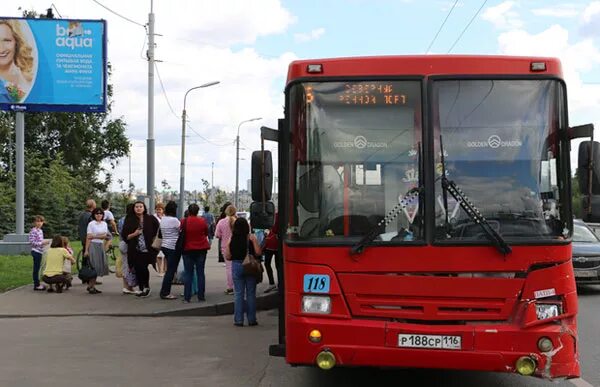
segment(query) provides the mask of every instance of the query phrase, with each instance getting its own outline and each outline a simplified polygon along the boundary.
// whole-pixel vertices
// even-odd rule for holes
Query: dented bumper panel
[[[361,366],[435,368],[504,372],[516,372],[515,363],[520,356],[531,356],[537,364],[535,376],[545,378],[571,378],[578,377],[580,373],[577,351],[576,338],[573,327],[574,319],[568,319],[525,330],[517,326],[506,324],[469,326],[465,325],[437,326],[377,321],[354,320],[343,322],[310,317],[288,316],[287,325],[287,350],[286,359],[288,363],[314,365],[317,354],[325,349],[335,354],[337,366]],[[399,335],[436,335],[446,337],[461,336],[461,349],[424,349],[399,347]],[[538,340],[542,337],[549,337],[553,344],[553,349],[545,353],[538,350]],[[322,333],[322,341],[314,344],[308,340],[308,333],[316,328]]]

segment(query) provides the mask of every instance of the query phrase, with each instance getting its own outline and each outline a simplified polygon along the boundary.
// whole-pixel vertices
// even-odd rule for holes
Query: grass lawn
[[[24,285],[33,284],[32,277],[32,270],[33,260],[31,255],[13,255],[9,256],[5,255],[0,255],[0,293]],[[80,241],[72,241],[70,244],[74,251],[76,257],[82,247]],[[118,239],[112,241],[114,246],[118,246]],[[109,261],[109,265],[114,265],[115,263],[110,257]],[[73,271],[75,274],[77,270],[74,264]]]

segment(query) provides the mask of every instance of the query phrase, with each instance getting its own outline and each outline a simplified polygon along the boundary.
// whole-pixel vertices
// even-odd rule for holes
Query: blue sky
[[[188,96],[187,105],[190,126],[194,129],[186,139],[186,189],[201,189],[201,178],[210,179],[211,166],[214,161],[215,184],[227,189],[233,189],[235,178],[235,148],[233,143],[239,123],[249,118],[262,117],[261,121],[243,124],[240,130],[241,139],[240,186],[249,178],[249,152],[260,147],[259,126],[264,125],[274,127],[283,114],[283,91],[287,66],[293,59],[350,56],[424,54],[447,15],[452,11],[429,53],[446,54],[475,15],[475,19],[452,49],[451,54],[497,54],[558,56],[562,61],[568,89],[571,124],[595,123],[600,128],[597,110],[600,102],[600,1],[568,1],[540,0],[517,1],[479,0],[301,0],[153,0],[156,23],[156,57],[159,61],[155,85],[156,183],[165,178],[175,190],[179,182],[181,115],[184,94],[190,87],[216,80],[221,82],[218,86],[194,91]],[[132,179],[137,188],[146,188],[145,145],[147,134],[147,62],[142,58],[148,45],[143,24],[147,23],[150,0],[85,0],[53,0],[57,10],[63,18],[106,18],[108,27],[108,56],[113,65],[115,97],[113,115],[123,117],[128,124],[127,134],[132,142]],[[0,2],[0,15],[19,16],[18,6],[42,12],[52,3],[42,0],[13,0]],[[128,180],[128,164],[125,158],[113,175]],[[115,13],[131,19],[135,24],[120,17]]]

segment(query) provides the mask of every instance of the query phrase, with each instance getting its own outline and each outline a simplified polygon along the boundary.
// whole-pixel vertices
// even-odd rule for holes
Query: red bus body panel
[[[536,376],[545,378],[578,377],[580,373],[576,332],[577,296],[571,260],[571,245],[512,246],[512,253],[504,257],[492,246],[425,245],[415,246],[368,246],[360,256],[350,257],[350,246],[340,247],[289,245],[283,242],[285,288],[285,360],[292,365],[315,365],[316,356],[323,350],[333,352],[338,366],[355,366],[438,368],[488,371],[515,372],[515,363],[520,356],[529,356],[537,362]],[[561,63],[555,58],[488,56],[395,56],[302,60],[292,62],[289,67],[287,83],[306,78],[332,77],[441,76],[467,76],[488,75],[501,77],[539,75],[562,78]],[[303,283],[305,274],[327,274],[330,278],[331,314],[308,314],[302,312],[302,298],[304,294]],[[398,347],[399,334],[459,335],[463,341],[461,350],[423,349]],[[562,303],[562,312],[557,318],[537,320],[535,304],[549,300]],[[543,337],[551,338],[555,350],[544,353],[538,349],[538,340]],[[308,334],[315,328],[322,333],[322,342],[312,343]],[[545,62],[546,71],[532,71],[532,62]],[[308,65],[323,65],[320,73],[308,72]],[[285,205],[293,211],[293,199]]]
[[[422,76],[445,75],[516,75],[539,74],[552,75],[562,78],[562,68],[560,62],[556,58],[538,57],[479,56],[448,56],[429,55],[425,56],[394,56],[324,59],[306,60],[295,61],[290,64],[288,72],[288,82],[299,78],[343,76],[347,77],[364,76]],[[531,71],[531,62],[545,62],[547,71]],[[322,73],[310,73],[306,70],[309,64],[321,64],[323,69]]]
[[[579,377],[576,327],[577,297],[571,262],[571,245],[559,246],[515,246],[506,260],[491,247],[368,247],[358,262],[350,258],[348,247],[286,247],[284,251],[286,294],[286,358],[290,364],[314,364],[317,354],[326,348],[335,354],[338,366],[363,366],[439,368],[513,372],[516,360],[522,356],[532,356],[538,364],[537,377]],[[332,301],[332,310],[330,315],[314,315],[301,313],[304,274],[328,274],[332,280],[329,295]],[[444,335],[461,335],[462,350],[398,348],[397,341],[400,333]],[[564,312],[560,317],[539,323],[534,308],[535,292],[551,289],[563,300]],[[536,347],[540,337],[549,337],[557,348],[556,353],[544,354]],[[493,278],[477,277],[477,273],[529,273],[525,278]],[[322,343],[314,344],[308,340],[309,332],[315,328],[322,332]],[[533,264],[544,268],[531,271]],[[562,262],[544,267],[543,263]],[[459,276],[447,276],[450,271]],[[457,321],[469,321],[465,323],[453,324]]]

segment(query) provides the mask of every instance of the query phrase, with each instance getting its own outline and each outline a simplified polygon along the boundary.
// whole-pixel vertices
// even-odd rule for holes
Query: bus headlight
[[[537,318],[538,320],[542,320],[551,318],[559,316],[562,312],[562,305],[558,304],[546,303],[539,303],[535,305]]]
[[[306,313],[329,314],[331,313],[331,302],[330,297],[326,296],[303,296],[302,301],[302,312]]]

